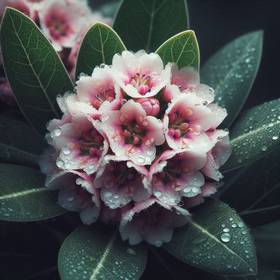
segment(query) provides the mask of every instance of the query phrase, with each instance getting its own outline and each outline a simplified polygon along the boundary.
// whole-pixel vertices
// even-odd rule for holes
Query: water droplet
[[[53,135],[57,137],[61,135],[61,129],[57,128],[59,129],[55,129],[53,132]]]
[[[140,163],[141,165],[141,163],[145,163],[145,158],[143,156],[139,156],[137,160],[139,164]]]
[[[127,251],[128,254],[132,255],[136,255],[136,253],[134,249],[130,248],[128,248]]]
[[[272,140],[278,140],[279,137],[278,136],[274,136],[273,135]]]
[[[231,235],[230,234],[225,232],[226,233],[222,233],[221,236],[221,240],[226,243],[230,241],[231,239]]]
[[[224,228],[223,231],[224,232],[228,232],[231,231],[227,228]]]
[[[263,152],[267,151],[267,147],[265,146],[263,146],[262,149]]]

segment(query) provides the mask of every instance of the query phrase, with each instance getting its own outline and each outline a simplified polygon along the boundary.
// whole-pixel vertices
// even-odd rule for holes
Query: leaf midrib
[[[237,141],[243,140],[241,139],[254,135],[263,130],[265,130],[269,127],[268,126],[267,124],[266,126],[262,126],[258,128],[243,134],[231,140],[231,145],[235,145],[233,144]],[[280,121],[275,121],[277,122],[274,122],[272,126],[271,126],[268,128],[272,128],[272,127],[277,125],[280,124]],[[276,141],[275,143],[277,143]]]
[[[15,192],[13,193],[0,196],[0,201],[3,200],[5,200],[15,198],[21,197],[31,194],[43,192],[49,191],[49,189],[43,187],[41,188],[33,188],[28,190],[17,192]]]
[[[216,242],[220,245],[224,247],[228,252],[235,256],[239,259],[242,260],[240,261],[246,264],[250,271],[252,269],[248,263],[240,256],[235,252],[223,243],[215,236],[209,232],[209,231],[192,220],[190,218],[189,222],[198,230],[205,234]]]
[[[21,48],[22,48],[27,59],[30,67],[38,83],[44,94],[46,99],[54,114],[58,119],[59,115],[51,101],[48,96],[47,92],[45,88],[41,82],[40,78],[37,74],[34,68],[32,63],[31,62],[29,55],[26,51],[25,47],[19,36],[18,32],[17,34],[17,28],[16,30],[15,24],[11,15],[9,14],[10,19],[14,30],[14,32],[17,38],[19,43],[20,43]]]
[[[95,277],[100,273],[101,269],[105,266],[102,264],[104,264],[113,246],[117,236],[117,231],[115,231],[105,249],[100,260],[97,265],[96,268],[93,269],[92,274],[90,278],[90,280],[94,280],[98,279]]]

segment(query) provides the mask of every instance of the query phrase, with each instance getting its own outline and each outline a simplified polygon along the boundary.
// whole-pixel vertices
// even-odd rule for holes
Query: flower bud
[[[157,116],[159,114],[160,110],[160,104],[158,100],[154,98],[142,98],[137,100],[137,102],[140,104],[147,114],[148,115],[153,116]]]

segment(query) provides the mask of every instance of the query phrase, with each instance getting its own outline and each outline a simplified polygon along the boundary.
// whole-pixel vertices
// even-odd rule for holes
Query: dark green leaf
[[[228,116],[223,123],[223,127],[229,127],[238,115],[244,104],[250,92],[258,70],[261,58],[263,41],[263,31],[258,31],[247,34],[236,39],[228,44],[211,57],[203,67],[201,73],[202,81],[215,89],[215,101],[221,106],[227,109]]]
[[[247,167],[236,171],[234,171],[239,173],[236,175],[230,173],[225,176],[225,184],[221,190],[222,192],[221,199],[235,208],[244,219],[251,224],[263,224],[280,218],[280,184],[279,186],[280,179],[280,175],[279,171],[280,167],[280,147],[278,146],[274,151],[274,152],[267,155],[262,159]],[[240,196],[239,194],[246,189],[246,190],[249,195]],[[231,181],[235,176],[236,178],[232,184]]]
[[[148,52],[157,50],[155,49],[169,38],[174,35],[185,30],[189,29],[188,14],[187,5],[185,0],[123,0],[122,4],[115,19],[114,28],[123,40],[128,49],[135,51],[142,49],[146,50]]]
[[[200,58],[199,48],[197,40],[194,31],[185,31],[178,34],[168,40],[159,47],[156,52],[158,53],[166,65],[169,61],[177,64],[179,68],[186,67],[192,67],[199,70]]]
[[[82,280],[80,279],[92,280],[107,279],[105,280],[128,279],[139,279],[145,268],[147,253],[144,246],[130,247],[125,242],[120,239],[118,232],[112,232],[104,227],[84,227],[79,228],[67,237],[60,249],[58,263],[60,276],[62,280]]]
[[[280,99],[278,99],[273,101],[265,103],[259,106],[253,108],[243,113],[231,131],[231,142],[233,151],[230,158],[224,167],[224,171],[230,171],[252,163],[257,160],[262,158],[270,153],[274,152],[280,143]]]
[[[38,134],[37,134],[35,130],[24,123],[20,121],[9,119],[5,117],[0,117],[0,160],[8,162],[21,164],[32,165],[36,165],[38,162],[38,157],[42,152],[45,145],[43,138]]]
[[[54,117],[59,117],[60,113],[56,101],[56,97],[73,88],[72,83],[66,70],[57,54],[48,41],[40,31],[33,21],[20,12],[11,8],[7,8],[3,18],[0,37],[5,69],[12,88],[18,102],[21,110],[26,117],[38,131],[44,132],[47,121]]]
[[[178,230],[175,234],[171,242],[164,247],[168,252],[182,261],[199,268],[213,273],[227,275],[245,275],[256,274],[257,269],[255,248],[248,229],[236,212],[224,203],[217,201],[209,201],[196,211],[190,220],[189,225]]]
[[[21,166],[8,164],[0,164],[0,220],[25,222],[30,221],[36,221],[48,219],[64,214],[65,212],[62,208],[57,205],[57,193],[44,187],[44,176],[37,170]]]
[[[88,31],[83,41],[79,52],[76,69],[76,74],[77,78],[81,73],[84,73],[90,75],[92,74],[94,67],[99,66],[103,63],[109,65],[112,63],[112,59],[115,53],[120,53],[126,49],[123,43],[119,37],[116,32],[106,25],[101,23],[97,23]]]
[[[278,221],[266,225],[254,228],[252,232],[256,242],[258,254],[269,264],[275,269],[280,269],[280,262],[279,264],[280,256],[280,221]]]

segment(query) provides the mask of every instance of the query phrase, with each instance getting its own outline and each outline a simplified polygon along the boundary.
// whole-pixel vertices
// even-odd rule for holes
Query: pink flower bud
[[[160,104],[158,100],[154,98],[142,98],[137,100],[137,102],[141,104],[142,108],[144,109],[147,114],[148,115],[153,116],[157,116],[159,114],[160,110]]]

